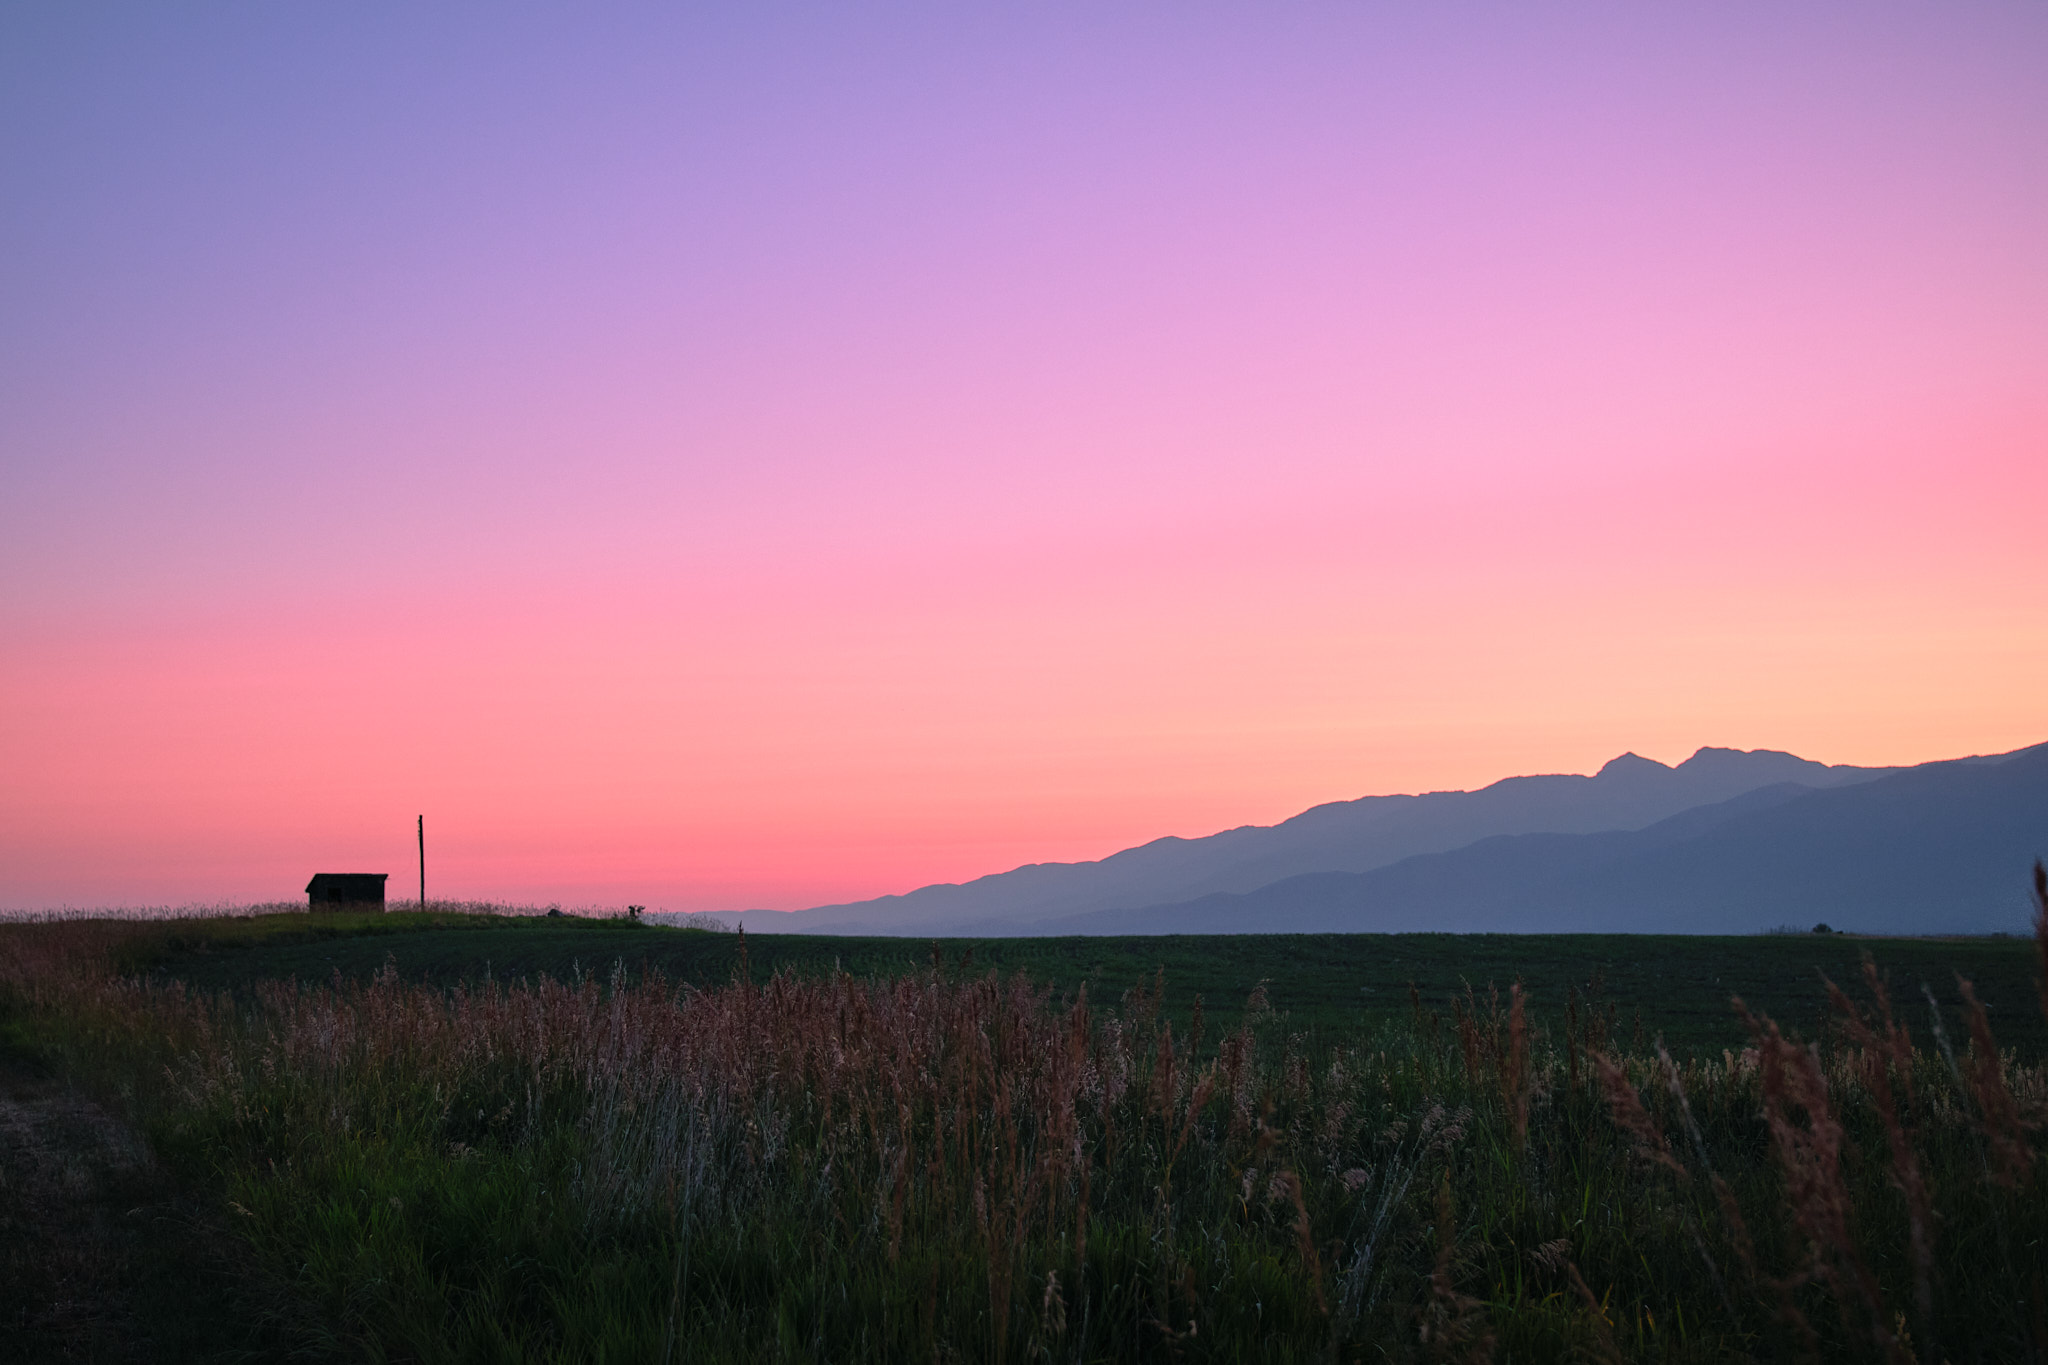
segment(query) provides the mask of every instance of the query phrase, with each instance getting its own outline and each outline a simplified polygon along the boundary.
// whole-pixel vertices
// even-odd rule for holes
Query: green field
[[[1971,979],[2004,1045],[2036,1058],[2048,1048],[2048,1027],[2036,1005],[2034,944],[2024,939],[1866,939],[1843,935],[1708,937],[1601,935],[1451,935],[1409,934],[949,939],[935,941],[946,973],[1019,972],[1066,992],[1085,982],[1092,998],[1110,1002],[1164,971],[1169,1014],[1184,1019],[1198,994],[1211,1012],[1231,1016],[1262,980],[1273,1005],[1300,1028],[1343,1038],[1412,1019],[1411,984],[1426,1009],[1448,1014],[1452,998],[1522,983],[1539,1022],[1561,1016],[1569,992],[1613,1011],[1617,1031],[1632,1041],[1639,1016],[1645,1040],[1661,1034],[1674,1052],[1711,1054],[1745,1045],[1747,1035],[1729,1005],[1733,995],[1806,1037],[1823,1031],[1823,976],[1846,986],[1858,977],[1866,954],[1888,975],[1909,1021],[1925,1025],[1924,984],[1948,1004],[1948,1026],[1960,1036],[1955,977]],[[585,971],[607,976],[614,964],[698,986],[728,983],[736,967],[739,936],[606,920],[394,914],[379,916],[277,916],[170,927],[136,945],[135,964],[204,989],[239,989],[256,979],[365,979],[391,959],[404,979],[443,985],[546,974],[560,979]],[[784,970],[812,976],[838,967],[857,976],[896,975],[930,966],[933,940],[756,934],[745,941],[756,978]]]
[[[1366,935],[920,941],[722,934],[618,920],[398,914],[0,924],[0,1359],[513,1362],[937,1361],[1104,1362],[2003,1361],[2048,1356],[2047,940]]]

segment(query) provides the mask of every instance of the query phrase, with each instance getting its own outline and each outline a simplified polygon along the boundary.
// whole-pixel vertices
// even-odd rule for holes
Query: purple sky
[[[405,867],[415,812],[445,828],[449,894],[793,907],[1283,816],[1320,800],[1594,766],[1627,747],[1675,760],[1703,743],[1791,748],[1828,761],[1908,762],[2047,739],[2048,600],[2048,11],[2039,5],[1400,6],[660,7],[587,14],[502,7],[12,6],[0,24],[0,878],[0,906],[293,895],[315,865]]]

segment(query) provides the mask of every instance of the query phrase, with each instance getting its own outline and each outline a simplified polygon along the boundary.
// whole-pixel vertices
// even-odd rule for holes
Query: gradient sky
[[[433,894],[704,909],[807,906],[1285,816],[1320,801],[1594,767],[1625,749],[1674,762],[1704,744],[1783,748],[1832,762],[1915,762],[2048,739],[2048,7],[1858,4],[1190,4],[608,6],[6,5],[0,31],[0,907],[289,899],[315,870],[412,870],[412,817],[426,812]]]

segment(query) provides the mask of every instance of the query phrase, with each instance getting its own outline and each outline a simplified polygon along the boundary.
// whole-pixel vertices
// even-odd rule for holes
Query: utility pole
[[[419,853],[419,901],[421,912],[426,910],[424,860],[424,837],[423,814],[418,817],[417,824],[417,833]]]

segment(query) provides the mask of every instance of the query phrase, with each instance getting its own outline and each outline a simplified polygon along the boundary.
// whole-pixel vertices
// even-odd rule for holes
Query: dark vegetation
[[[1738,995],[1788,1028],[1818,1039],[1828,1026],[1823,979],[1852,980],[1870,954],[1923,1014],[1922,983],[1940,988],[1951,1031],[1966,1028],[1952,982],[1957,972],[1972,980],[2002,1043],[2033,1059],[2048,1055],[2048,1025],[2035,1003],[2035,946],[2029,939],[1866,939],[1844,934],[1724,937],[1612,935],[1320,935],[1168,936],[937,940],[942,974],[953,980],[995,970],[1068,992],[1085,983],[1094,999],[1112,1001],[1165,970],[1168,1016],[1184,1029],[1197,994],[1214,1010],[1243,1001],[1260,983],[1292,1029],[1346,1039],[1412,1021],[1411,983],[1426,1009],[1448,1017],[1452,998],[1522,984],[1540,1021],[1561,1015],[1568,993],[1612,1018],[1612,1031],[1632,1046],[1660,1035],[1676,1056],[1746,1046],[1748,1033],[1727,1002]],[[702,987],[729,982],[737,960],[739,936],[659,928],[621,920],[397,913],[359,916],[282,915],[137,925],[121,954],[125,967],[206,990],[248,990],[258,979],[367,980],[390,963],[402,980],[445,986],[544,975],[565,979],[622,964],[631,979],[655,971],[672,983]],[[892,977],[929,969],[935,945],[930,940],[756,934],[745,942],[756,975]]]
[[[204,1358],[232,1346],[259,1358],[467,1360],[2039,1360],[2048,1349],[2047,984],[2048,940],[1927,942],[1824,935],[1715,939],[1415,936],[941,941],[740,936],[576,919],[283,915],[241,920],[0,925],[0,1015],[20,1129],[68,1104],[79,1124],[125,1123],[147,1156],[102,1158],[67,1204],[31,1189],[38,1148],[5,1148],[13,1245],[86,1248],[83,1280],[127,1294],[81,1352],[25,1252],[0,1339],[21,1358]],[[132,1198],[165,1212],[142,1232],[89,1228]]]

